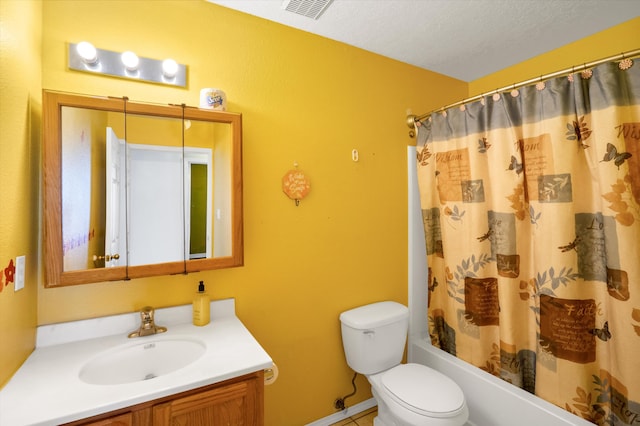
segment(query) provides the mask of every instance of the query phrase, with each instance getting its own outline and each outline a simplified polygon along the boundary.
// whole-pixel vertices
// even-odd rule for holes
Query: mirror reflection
[[[189,120],[185,125],[185,181],[187,181],[187,205],[190,210],[187,214],[187,227],[190,231],[190,239],[187,243],[189,258],[230,256],[232,252],[232,220],[233,216],[232,201],[233,197],[232,190],[232,167],[234,163],[232,145],[233,136],[231,126],[199,120]],[[206,196],[207,202],[200,201]]]
[[[93,255],[101,253],[104,261],[106,204],[104,189],[106,185],[107,172],[105,168],[107,153],[107,129],[114,127],[123,130],[125,117],[123,113],[101,111],[82,108],[63,107],[61,113],[61,137],[64,142],[61,147],[61,157],[62,225],[64,270],[78,270],[94,268]]]
[[[237,266],[242,264],[241,139],[241,118],[239,114],[174,106],[163,106],[133,103],[123,99],[85,97],[45,91],[45,232],[47,247],[46,286],[63,285]]]
[[[126,233],[127,264],[131,266],[178,261],[184,260],[184,195],[182,133],[182,119],[168,118],[131,114],[127,114],[126,121],[125,162],[126,187],[122,188],[126,194],[126,206],[107,206],[107,220],[110,215],[122,216],[122,211],[126,211],[127,235]]]

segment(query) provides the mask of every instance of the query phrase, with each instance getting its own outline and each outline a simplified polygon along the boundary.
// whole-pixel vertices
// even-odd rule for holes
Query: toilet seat
[[[466,408],[463,392],[454,381],[441,373],[428,367],[419,364],[409,363],[396,366],[379,375],[382,390],[398,404],[415,413],[424,416],[434,418],[448,418],[457,416],[463,412]]]

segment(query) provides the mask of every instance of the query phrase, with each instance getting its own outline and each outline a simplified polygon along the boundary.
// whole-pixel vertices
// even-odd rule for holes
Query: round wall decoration
[[[300,200],[304,198],[310,191],[310,183],[308,178],[300,169],[292,169],[287,172],[282,179],[282,187],[283,191],[289,198],[294,200],[298,207]]]

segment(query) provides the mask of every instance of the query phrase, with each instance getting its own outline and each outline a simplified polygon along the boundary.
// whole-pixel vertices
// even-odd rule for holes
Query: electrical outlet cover
[[[15,291],[21,290],[24,286],[25,282],[25,256],[18,256],[16,259],[16,267],[15,274],[14,287]]]

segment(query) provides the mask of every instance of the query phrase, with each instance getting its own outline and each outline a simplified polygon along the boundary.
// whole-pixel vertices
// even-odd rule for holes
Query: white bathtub
[[[416,148],[409,146],[408,154],[408,292],[410,315],[408,353],[408,361],[423,364],[439,371],[451,378],[462,388],[470,411],[469,425],[480,426],[592,426],[594,425],[556,406],[481,370],[445,352],[431,346],[428,339],[426,302],[428,297],[426,289],[427,276],[426,253],[416,173]]]
[[[462,361],[445,352],[433,347],[425,341],[410,343],[408,348],[410,361],[426,365],[441,372],[454,380],[463,390],[470,411],[469,425],[482,426],[592,426],[594,425],[554,405]]]

